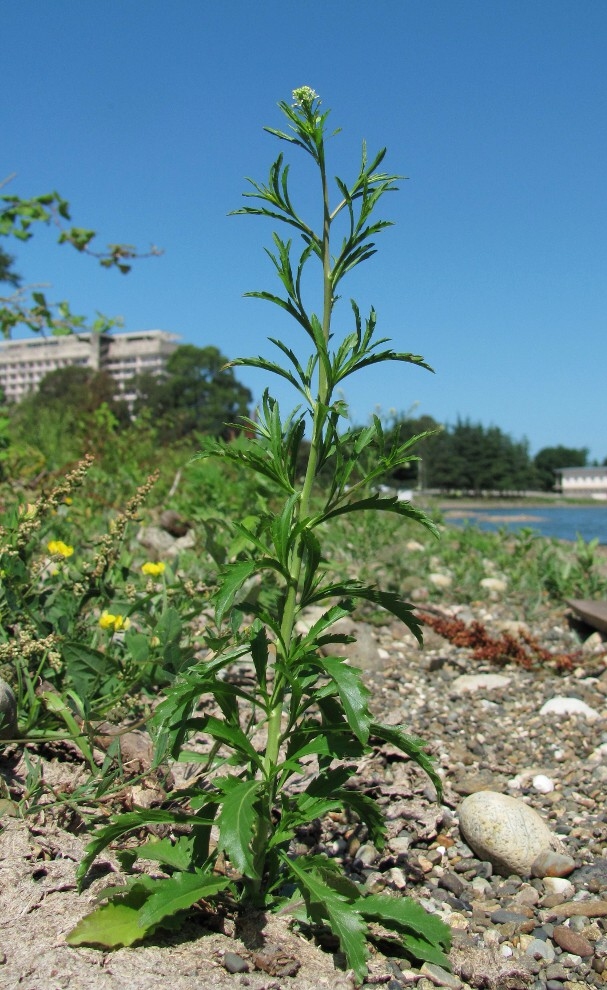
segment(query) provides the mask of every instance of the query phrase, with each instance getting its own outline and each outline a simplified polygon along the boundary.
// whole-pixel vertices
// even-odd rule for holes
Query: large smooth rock
[[[540,855],[553,851],[565,857],[565,850],[561,842],[549,829],[539,814],[521,800],[493,791],[479,791],[464,799],[459,809],[459,828],[465,841],[480,859],[490,861],[498,873],[507,876],[511,874],[530,877]],[[575,863],[567,857],[571,870]]]
[[[16,698],[12,689],[4,680],[0,678],[0,739],[12,739],[16,737],[18,731]]]

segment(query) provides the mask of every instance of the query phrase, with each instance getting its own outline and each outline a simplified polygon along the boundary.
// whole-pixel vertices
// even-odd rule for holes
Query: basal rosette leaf
[[[98,829],[87,846],[85,854],[77,869],[76,876],[80,890],[87,872],[97,855],[111,843],[132,831],[151,825],[166,824],[171,825],[212,826],[214,818],[214,809],[209,799],[210,809],[208,815],[199,814],[195,815],[183,813],[167,809],[143,809],[115,816],[109,824]]]
[[[160,880],[155,883],[153,892],[138,913],[138,924],[147,932],[163,923],[166,918],[191,907],[200,900],[213,897],[219,892],[227,889],[230,882],[227,877],[210,874],[200,870],[192,872],[176,873],[172,877]]]
[[[318,923],[324,921],[338,938],[349,965],[353,970],[358,980],[362,983],[367,973],[367,950],[366,946],[367,926],[356,906],[341,893],[327,884],[311,858],[307,862],[305,866],[303,857],[293,860],[283,856],[283,861],[298,884],[304,898],[310,921]]]
[[[405,950],[416,959],[435,963],[449,970],[451,966],[445,953],[450,947],[451,935],[449,927],[436,915],[431,914],[413,899],[406,897],[392,897],[377,895],[370,895],[358,901],[358,908],[362,915],[370,921],[377,921],[387,928],[396,932]]]
[[[142,940],[151,929],[142,927],[139,921],[139,910],[150,895],[148,885],[135,884],[130,891],[111,902],[98,907],[81,919],[78,923],[66,936],[67,944],[73,946],[99,946],[110,949],[131,946]]]

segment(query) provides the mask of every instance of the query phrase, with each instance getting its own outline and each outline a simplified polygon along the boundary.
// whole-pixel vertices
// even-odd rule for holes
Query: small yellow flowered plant
[[[73,546],[68,545],[59,540],[51,540],[47,545],[47,549],[51,554],[55,554],[66,558],[71,556],[74,552]]]
[[[159,576],[163,574],[165,570],[166,565],[162,562],[147,562],[143,564],[141,569],[144,574],[151,576]]]
[[[106,611],[102,613],[99,619],[99,625],[104,629],[110,629],[115,632],[122,630],[127,630],[130,626],[130,619],[120,614],[115,615]]]

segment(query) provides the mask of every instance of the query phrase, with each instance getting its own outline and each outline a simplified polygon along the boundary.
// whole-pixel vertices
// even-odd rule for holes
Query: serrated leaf
[[[125,904],[108,904],[97,909],[83,918],[66,936],[67,945],[77,946],[84,945],[98,945],[107,948],[130,946],[144,938],[146,933],[138,923],[138,910]]]
[[[92,863],[98,854],[112,842],[131,831],[152,824],[185,824],[199,826],[214,824],[212,818],[207,819],[201,816],[184,814],[174,811],[162,809],[140,809],[140,810],[115,816],[111,823],[99,829],[87,845],[85,855],[78,866],[76,874],[79,888]]]
[[[451,939],[450,928],[436,915],[431,914],[410,897],[390,897],[378,895],[370,895],[359,901],[358,908],[365,918],[379,922],[386,927],[397,932],[404,948],[418,959],[435,963],[449,970],[451,965],[443,950],[448,951]]]
[[[261,758],[254,748],[245,734],[239,726],[232,725],[213,716],[203,716],[188,720],[188,728],[194,728],[201,732],[207,733],[217,740],[224,743],[240,753],[256,765],[261,768],[262,764]],[[231,697],[228,690],[228,697]]]
[[[375,799],[357,790],[351,790],[341,789],[338,793],[341,798],[342,805],[351,809],[368,828],[369,837],[378,851],[382,850],[385,844],[386,829],[384,816],[380,807]]]
[[[225,795],[221,810],[217,822],[219,829],[218,849],[225,851],[233,866],[249,879],[256,879],[258,875],[251,846],[258,820],[258,814],[255,809],[262,781],[240,780],[236,778],[225,778],[216,782]]]
[[[370,728],[370,734],[400,749],[423,769],[430,778],[436,789],[438,802],[442,802],[443,788],[442,780],[435,768],[433,759],[427,752],[425,743],[421,740],[406,733],[403,728],[396,726],[389,726],[379,723],[373,722]]]
[[[430,531],[433,535],[438,537],[439,533],[433,521],[422,511],[407,501],[402,501],[396,496],[384,496],[380,492],[368,497],[349,502],[330,510],[322,515],[322,521],[352,512],[365,511],[388,511],[407,518],[414,519]]]
[[[366,586],[354,581],[345,581],[339,583],[322,586],[309,597],[307,603],[309,604],[335,597],[349,597],[361,599],[380,606],[401,620],[415,636],[421,645],[423,638],[422,627],[420,622],[414,614],[415,606],[404,601],[397,593],[382,591],[374,586]]]
[[[174,842],[167,837],[150,841],[141,846],[124,851],[133,862],[137,859],[151,860],[180,871],[186,871],[192,864],[193,850],[195,842],[194,837],[190,836],[181,836]]]
[[[346,957],[358,980],[362,983],[367,973],[366,959],[368,954],[366,946],[367,926],[356,905],[350,902],[341,894],[326,883],[315,869],[309,870],[301,867],[300,860],[290,860],[283,856],[284,862],[297,881],[305,899],[311,919],[317,921],[322,918],[329,922],[331,930],[339,939],[340,946]]]
[[[217,625],[220,625],[226,613],[232,605],[239,590],[247,579],[254,573],[258,566],[257,561],[253,560],[237,561],[226,566],[221,575],[221,585],[214,599]]]
[[[212,897],[229,886],[228,877],[207,874],[200,869],[195,872],[177,873],[171,877],[157,880],[153,892],[138,913],[138,925],[147,931],[161,924],[165,918],[190,907],[201,899]]]
[[[96,908],[82,919],[66,936],[67,945],[99,945],[109,949],[132,945],[145,937],[146,932],[139,923],[139,911],[150,895],[147,887],[137,882],[127,893],[118,895],[115,901]]]
[[[368,706],[370,691],[362,682],[360,670],[345,663],[343,659],[335,657],[324,657],[318,659],[320,664],[336,685],[350,727],[361,743],[366,744],[372,719]]]
[[[333,625],[340,619],[349,615],[353,610],[353,606],[345,600],[331,607],[317,620],[301,640],[301,649],[303,653],[310,646],[314,646],[317,639],[323,631]]]

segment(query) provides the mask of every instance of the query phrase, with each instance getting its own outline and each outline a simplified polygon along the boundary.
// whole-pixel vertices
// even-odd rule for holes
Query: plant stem
[[[312,490],[316,474],[329,396],[327,376],[324,361],[319,359],[317,400],[313,407],[313,430],[301,495],[296,517],[305,519],[308,514]],[[323,193],[323,228],[322,251],[323,277],[323,307],[322,328],[325,347],[329,341],[333,294],[331,271],[330,240],[331,219],[329,205],[329,197],[324,155],[324,141],[318,149],[318,159]],[[281,625],[282,646],[285,663],[288,660],[295,620],[302,564],[302,542],[300,538],[293,549],[292,563]],[[264,771],[268,776],[278,760],[281,741],[281,723],[285,693],[285,679],[277,672],[268,719],[267,740],[264,761]],[[254,844],[260,877],[263,872],[264,845],[268,834],[271,813],[275,798],[276,785],[273,781],[268,788],[266,821],[259,820],[259,829]],[[260,880],[255,886],[258,891]]]

